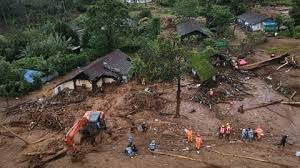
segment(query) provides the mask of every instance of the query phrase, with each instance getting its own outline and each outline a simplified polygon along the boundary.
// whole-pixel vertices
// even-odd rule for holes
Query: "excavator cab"
[[[88,138],[90,137],[92,138],[96,137],[96,136],[101,130],[105,130],[106,129],[106,125],[104,120],[105,119],[101,118],[101,113],[97,111],[93,111],[88,113],[83,117],[85,117],[87,118],[87,122],[79,131],[82,135]]]
[[[102,140],[100,132],[103,130],[106,130],[106,126],[104,118],[104,112],[100,111],[87,111],[81,119],[77,120],[64,138],[64,140],[69,147],[70,150],[75,152],[78,151],[77,146],[76,148],[75,144],[81,144],[82,140],[85,140],[90,143],[93,144]]]

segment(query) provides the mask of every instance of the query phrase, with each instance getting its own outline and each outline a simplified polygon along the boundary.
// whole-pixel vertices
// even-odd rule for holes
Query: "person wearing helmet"
[[[191,127],[189,127],[189,128],[186,132],[186,137],[188,142],[192,142],[192,134],[193,132]]]
[[[261,140],[261,139],[263,135],[263,131],[261,127],[260,126],[257,126],[257,128],[255,130],[256,139],[257,141]]]
[[[132,146],[133,142],[133,138],[132,135],[129,135],[128,138],[128,146]]]
[[[229,140],[232,128],[231,127],[229,123],[227,123],[225,129],[225,137],[228,141]]]
[[[156,144],[155,140],[154,141],[153,139],[149,145],[149,150],[151,151],[155,151],[156,149]]]
[[[283,137],[282,135],[282,138],[280,142],[279,147],[282,146],[284,149],[288,141],[287,137],[288,139],[288,135],[284,135]]]
[[[209,99],[209,108],[212,109],[212,104],[214,93],[212,89],[209,89],[208,93]]]
[[[225,125],[222,125],[219,129],[219,137],[221,140],[224,136],[225,132]]]
[[[195,139],[195,146],[196,150],[200,150],[201,145],[202,141],[202,140],[199,133],[198,135],[197,133],[197,135]]]

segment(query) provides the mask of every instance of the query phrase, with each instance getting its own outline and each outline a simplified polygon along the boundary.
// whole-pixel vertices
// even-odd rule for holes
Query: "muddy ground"
[[[280,85],[283,87],[278,88],[277,91],[283,94],[287,97],[291,96],[295,91],[296,93],[292,100],[300,101],[300,68],[294,68],[290,69],[290,66],[286,66],[278,70],[275,70],[283,63],[278,62],[262,68],[260,68],[255,71],[260,78],[264,80],[269,84],[276,88]],[[300,63],[300,40],[293,39],[279,38],[268,38],[268,42],[259,46],[255,50],[255,54],[246,58],[250,63],[259,61],[264,60],[270,58],[272,52],[276,55],[281,55],[286,53],[290,53],[290,58],[292,57]]]
[[[104,133],[103,141],[95,146],[84,144],[79,147],[85,155],[80,162],[71,162],[69,154],[42,166],[47,168],[62,167],[120,167],[124,168],[141,167],[229,167],[241,168],[290,167],[299,167],[300,163],[299,159],[295,157],[295,152],[300,150],[300,107],[279,104],[248,111],[242,114],[236,111],[241,104],[246,108],[255,106],[259,104],[281,99],[288,101],[288,95],[284,95],[280,92],[275,90],[273,84],[267,81],[266,77],[271,75],[274,84],[279,80],[287,87],[298,92],[293,99],[299,101],[299,69],[293,69],[288,72],[273,70],[281,64],[276,63],[254,71],[256,75],[241,74],[236,71],[228,70],[228,74],[234,74],[246,89],[247,94],[234,91],[228,83],[221,82],[216,89],[220,95],[225,90],[232,90],[231,96],[215,104],[212,111],[205,105],[191,99],[200,92],[198,87],[189,79],[183,81],[182,93],[181,118],[176,119],[170,114],[174,114],[176,102],[176,85],[171,83],[156,83],[143,86],[133,81],[122,85],[106,86],[104,92],[93,96],[82,92],[67,91],[60,95],[52,97],[51,88],[64,79],[58,79],[45,85],[42,90],[25,97],[10,101],[10,106],[26,101],[26,104],[5,111],[5,100],[0,101],[1,111],[1,123],[15,132],[31,143],[27,146],[21,141],[2,129],[0,131],[0,168],[21,167],[35,167],[47,154],[32,156],[25,156],[36,152],[48,152],[53,154],[65,147],[62,139],[75,120],[79,118],[88,110],[101,110],[107,112],[107,122],[109,129],[108,133]],[[266,53],[267,47],[293,43],[296,47],[291,51],[294,56],[299,55],[298,45],[299,41],[280,39],[270,39],[268,43],[258,46],[255,54],[247,59],[251,63],[270,56]],[[266,132],[261,142],[244,142],[239,140],[240,129],[247,127],[255,128],[259,124]],[[184,129],[190,126],[203,137],[203,146],[198,154],[194,149],[194,144],[187,144],[184,139]],[[147,149],[148,144],[154,138],[158,144],[158,151],[191,157],[201,161],[186,160],[163,155],[151,154]],[[234,131],[230,141],[218,139],[217,130],[220,125],[228,122],[232,124]],[[139,151],[136,157],[130,158],[123,153],[129,134],[133,135],[135,143]],[[220,155],[212,151],[216,151],[226,154],[232,154],[262,159],[278,163],[274,164],[260,162],[236,157]],[[289,134],[289,145],[284,149],[278,148],[277,144],[283,134]],[[136,127],[144,121],[149,125],[149,130],[145,132],[139,132]],[[143,90],[147,87],[153,90],[152,94],[146,94]],[[30,131],[32,121],[37,123]]]
[[[29,117],[30,111],[21,113],[15,112],[11,114],[1,113],[1,122],[33,144],[25,147],[23,142],[11,136],[1,135],[0,145],[1,153],[0,167],[33,167],[39,159],[23,156],[31,152],[58,151],[64,147],[62,138],[75,120],[83,115],[86,110],[104,110],[107,114],[107,121],[112,134],[105,134],[103,142],[94,146],[86,144],[79,146],[86,156],[79,162],[72,162],[68,155],[44,165],[44,167],[100,167],[138,167],[255,167],[281,167],[283,166],[227,156],[221,156],[209,150],[258,158],[272,161],[293,167],[299,166],[300,161],[294,156],[296,151],[300,149],[300,129],[300,112],[299,108],[280,104],[254,110],[248,111],[243,114],[237,112],[237,107],[242,104],[247,107],[274,100],[286,98],[275,91],[260,78],[251,78],[245,82],[250,91],[251,95],[245,96],[242,101],[233,101],[233,105],[223,104],[217,104],[211,112],[207,106],[191,100],[197,89],[193,85],[184,85],[182,95],[181,118],[175,119],[170,114],[174,114],[176,86],[162,83],[148,85],[153,91],[153,95],[146,95],[142,92],[145,87],[133,82],[119,86],[112,86],[106,87],[105,92],[94,96],[87,95],[86,99],[82,102],[63,105],[50,105],[44,112],[50,112],[62,117],[63,131],[40,124],[33,129],[29,131],[29,122],[37,120]],[[260,124],[265,131],[265,136],[261,142],[245,142],[239,141],[239,129],[243,127],[255,127]],[[187,144],[184,139],[184,128],[193,127],[195,133],[201,133],[204,143],[199,154],[194,150],[194,144]],[[147,144],[154,138],[158,144],[158,149],[163,152],[187,156],[201,160],[203,162],[192,161],[159,155],[153,155],[147,151]],[[218,125],[231,122],[235,131],[230,142],[218,139],[217,134]],[[129,134],[134,135],[134,141],[139,150],[138,156],[131,158],[127,157],[123,152]],[[286,133],[289,135],[290,144],[284,150],[277,147],[281,135]],[[146,133],[138,132],[135,128],[138,124],[145,120],[150,127]],[[182,83],[190,84],[189,80]],[[65,116],[70,116],[67,121]],[[68,98],[68,94],[62,96]],[[59,97],[60,101],[65,100]]]

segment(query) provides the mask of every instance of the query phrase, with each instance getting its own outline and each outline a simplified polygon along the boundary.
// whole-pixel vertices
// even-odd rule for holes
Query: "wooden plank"
[[[239,67],[239,69],[244,70],[250,70],[264,66],[268,65],[274,61],[285,57],[289,56],[289,53],[285,53],[285,54],[278,56],[262,61],[261,61],[251,64],[246,65]]]
[[[243,112],[255,109],[264,107],[276,104],[280,103],[284,100],[274,100],[276,101],[272,101],[268,103],[263,103],[259,105],[252,107],[240,109],[241,111],[238,112]]]

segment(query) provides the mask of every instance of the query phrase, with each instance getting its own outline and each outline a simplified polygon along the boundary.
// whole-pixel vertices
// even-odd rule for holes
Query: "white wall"
[[[59,93],[59,91],[61,91],[65,89],[66,88],[71,89],[75,89],[74,86],[74,84],[72,80],[67,82],[66,82],[59,85],[53,89],[53,94],[55,95]],[[102,78],[98,80],[96,84],[98,88],[101,88],[103,84],[103,83],[107,83],[108,84],[116,82],[116,80],[112,78]],[[84,85],[85,85],[85,86],[88,90],[92,90],[92,84],[87,80],[77,80],[75,81],[76,85],[76,86],[81,87]]]
[[[86,88],[90,90],[92,90],[92,84],[87,80],[76,80],[76,86],[82,87],[84,84]]]
[[[251,27],[252,31],[258,31],[263,30],[263,26],[262,23],[257,23],[259,24],[253,25]]]
[[[116,82],[116,80],[112,78],[103,78],[103,82],[106,83],[112,83]]]
[[[74,84],[72,80],[61,84],[54,88],[53,92],[54,94],[55,95],[59,93],[59,91],[61,91],[67,88],[70,89],[74,89]]]

